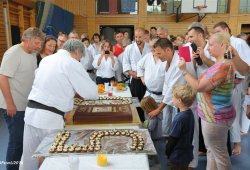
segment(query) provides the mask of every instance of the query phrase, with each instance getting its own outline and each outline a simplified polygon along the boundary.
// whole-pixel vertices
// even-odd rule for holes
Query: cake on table
[[[130,104],[132,104],[132,100],[130,98],[118,97],[109,97],[103,96],[105,97],[99,97],[99,99],[97,100],[84,100],[80,98],[79,97],[75,98],[75,105],[77,105],[73,119],[74,124],[83,124],[104,123],[127,123],[132,122],[132,113]]]

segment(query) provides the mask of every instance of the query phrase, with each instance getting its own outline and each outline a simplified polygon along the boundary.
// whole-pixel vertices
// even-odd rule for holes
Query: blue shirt
[[[170,161],[177,164],[188,164],[192,161],[193,157],[193,145],[192,145],[194,129],[194,118],[193,113],[191,109],[189,109],[189,110],[177,113],[177,115],[175,116],[171,127],[170,136],[176,138],[177,142],[172,151],[169,158]]]

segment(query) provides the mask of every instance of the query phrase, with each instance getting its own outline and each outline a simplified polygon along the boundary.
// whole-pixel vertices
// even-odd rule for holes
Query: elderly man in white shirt
[[[128,72],[131,78],[131,84],[130,88],[132,96],[134,97],[138,97],[139,101],[142,99],[145,93],[146,89],[145,85],[143,84],[141,80],[137,75],[137,64],[139,60],[143,58],[146,54],[150,52],[150,48],[148,43],[144,42],[144,36],[145,30],[142,28],[137,28],[135,31],[135,42],[126,47],[124,52],[123,55],[123,72]],[[142,109],[141,108],[137,108],[138,113],[140,117],[141,121],[144,121],[144,113]]]
[[[236,72],[235,77],[237,81],[235,81],[237,84],[233,92],[233,103],[237,114],[233,124],[230,130],[231,140],[234,144],[234,149],[233,147],[232,153],[235,155],[239,155],[241,152],[241,148],[240,141],[241,143],[240,128],[240,119],[242,112],[242,107],[244,100],[244,96],[245,96],[248,83],[245,79],[245,77]],[[245,41],[239,38],[234,37],[231,33],[231,31],[227,23],[223,22],[219,22],[214,25],[213,30],[214,28],[214,32],[224,32],[230,34],[231,36],[230,39],[231,46],[238,52],[239,56],[242,60],[247,60],[249,61],[250,48],[249,47]],[[236,65],[235,64],[237,70],[237,63]],[[249,74],[245,76],[249,76]]]
[[[106,40],[105,39],[101,47],[101,50],[102,48],[101,54],[94,56],[93,66],[96,70],[97,68],[96,76],[97,74],[96,80],[96,84],[97,84],[111,83],[112,80],[115,80],[115,71],[117,71],[119,67],[118,59],[115,57],[112,51],[112,45],[110,41]]]
[[[77,92],[81,97],[89,99],[95,99],[98,97],[96,84],[91,79],[79,61],[84,53],[84,49],[83,45],[79,40],[71,39],[64,44],[61,50],[54,54],[45,58],[40,64],[39,68],[36,71],[35,79],[33,83],[32,89],[28,98],[29,102],[25,112],[25,116],[24,120],[25,122],[23,142],[25,144],[23,148],[22,163],[20,166],[20,170],[31,170],[38,169],[38,162],[36,158],[32,158],[32,156],[38,146],[45,136],[57,130],[64,128],[64,113],[71,111],[73,109],[74,97]]]

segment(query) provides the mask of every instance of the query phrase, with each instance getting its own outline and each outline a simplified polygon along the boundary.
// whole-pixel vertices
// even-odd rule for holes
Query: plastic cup
[[[97,165],[102,166],[107,166],[108,162],[107,153],[105,151],[101,151],[97,153],[97,158],[96,162],[97,160]]]
[[[68,157],[69,167],[70,170],[79,170],[79,157],[75,156],[72,156],[72,155]]]
[[[108,91],[109,89],[109,83],[104,83],[105,91]]]

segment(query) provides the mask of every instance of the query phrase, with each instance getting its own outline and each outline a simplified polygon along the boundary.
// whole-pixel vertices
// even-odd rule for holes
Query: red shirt
[[[124,50],[124,48],[118,46],[118,44],[117,44],[113,46],[114,50],[115,50],[114,54],[117,58]]]

